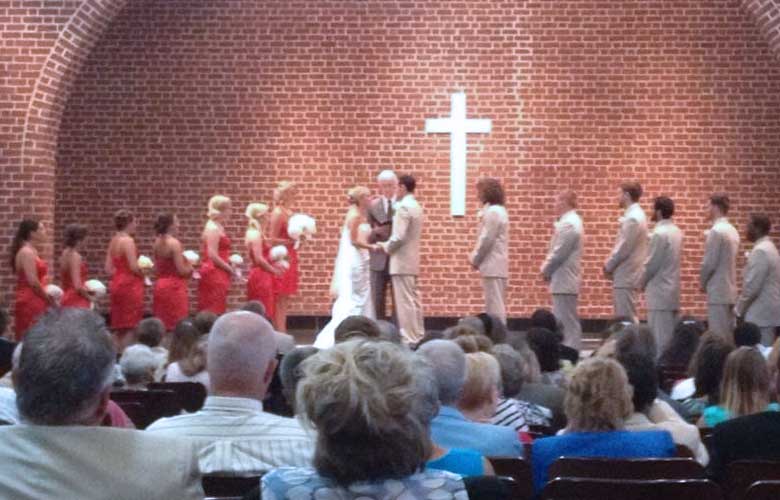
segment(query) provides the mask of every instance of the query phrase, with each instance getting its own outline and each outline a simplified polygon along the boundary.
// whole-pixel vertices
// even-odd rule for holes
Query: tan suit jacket
[[[484,208],[480,221],[479,234],[475,247],[470,256],[471,264],[478,268],[482,276],[489,278],[508,278],[508,231],[509,221],[506,209],[500,205],[491,205]]]
[[[0,498],[18,500],[76,499],[81,500],[187,500],[204,499],[196,453],[192,444],[186,441],[151,435],[140,431],[98,427],[52,427],[29,425],[0,427],[0,461],[3,465],[3,473],[0,478]]]
[[[744,280],[743,289],[736,307],[736,313],[747,321],[762,327],[780,326],[780,256],[776,247],[770,238],[766,236],[758,240],[750,254],[744,273]]]
[[[410,275],[415,276],[419,275],[420,245],[423,217],[422,208],[412,194],[408,194],[396,205],[392,225],[392,234],[386,245],[387,252],[390,256],[390,267],[389,271],[391,275]]]
[[[704,257],[700,269],[700,286],[707,291],[707,303],[719,305],[735,305],[738,297],[736,260],[740,239],[738,231],[730,224],[726,218],[721,218],[715,221],[711,229],[707,232]]]
[[[640,288],[644,289],[648,310],[677,311],[680,306],[680,265],[683,234],[670,218],[657,222],[651,238],[649,254],[645,266]]]
[[[605,265],[605,270],[613,275],[613,288],[621,288],[634,289],[639,286],[642,275],[647,254],[648,240],[648,231],[646,215],[638,203],[633,203],[626,210],[624,215],[621,219],[617,239],[611,254]]]
[[[562,215],[555,225],[555,230],[549,246],[549,250],[545,260],[541,267],[541,272],[550,283],[550,290],[552,294],[558,294],[575,295],[579,294],[581,282],[581,257],[583,246],[583,226],[582,219],[574,209]]]

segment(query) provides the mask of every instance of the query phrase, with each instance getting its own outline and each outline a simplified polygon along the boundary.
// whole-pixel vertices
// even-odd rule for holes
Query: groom
[[[392,226],[392,234],[389,240],[378,245],[390,256],[390,274],[401,334],[407,343],[417,343],[424,336],[422,305],[417,286],[417,277],[419,273],[419,251],[423,212],[414,195],[416,180],[410,175],[404,175],[398,181],[398,196],[400,201],[395,205]]]

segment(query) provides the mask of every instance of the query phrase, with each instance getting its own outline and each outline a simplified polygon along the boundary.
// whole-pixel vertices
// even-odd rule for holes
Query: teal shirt
[[[706,428],[710,428],[733,418],[731,412],[721,406],[708,406],[703,413],[703,420]],[[767,408],[767,411],[780,411],[780,404],[776,403],[770,403]]]

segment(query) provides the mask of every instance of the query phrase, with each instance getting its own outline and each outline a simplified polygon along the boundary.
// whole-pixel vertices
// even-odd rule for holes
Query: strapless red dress
[[[209,259],[207,246],[205,244],[202,253],[202,263],[199,270],[201,277],[198,287],[198,311],[209,311],[219,315],[225,313],[228,292],[230,287],[231,279],[231,274],[218,267]],[[218,245],[218,253],[221,259],[228,262],[231,246],[231,240],[225,235],[221,235]]]
[[[24,336],[27,331],[47,309],[49,305],[48,301],[36,293],[27,280],[24,271],[20,270],[18,273],[18,277],[16,289],[15,314],[15,332],[17,341],[22,341]],[[47,277],[48,267],[45,261],[37,257],[36,260],[36,270],[39,282],[43,288],[47,285]]]
[[[157,258],[155,262],[155,268],[157,272],[157,278],[154,285],[153,296],[153,312],[164,324],[167,331],[172,331],[177,323],[189,315],[189,304],[187,280],[179,275],[173,257],[167,258]]]
[[[91,302],[86,298],[79,294],[77,289],[71,281],[71,274],[67,270],[62,272],[61,278],[63,291],[64,293],[61,303],[61,307],[83,308],[87,309],[91,308]],[[80,267],[80,278],[81,282],[80,286],[83,288],[84,284],[87,280],[87,274],[88,270],[86,264],[83,260]]]
[[[144,278],[133,273],[130,268],[125,255],[111,258],[114,269],[114,273],[109,285],[110,301],[110,310],[111,328],[117,330],[126,330],[135,328],[142,318],[144,301]]]
[[[274,276],[274,291],[276,295],[286,296],[295,295],[298,291],[298,282],[299,278],[298,263],[298,255],[293,243],[286,245],[288,252],[288,256],[289,268],[280,276]],[[287,228],[287,218],[284,217],[280,235],[280,239],[289,239]]]
[[[248,277],[247,290],[247,301],[260,301],[264,306],[266,310],[266,316],[273,319],[275,312],[274,287],[274,275],[262,268],[259,264],[255,262],[253,252],[250,252],[250,261],[253,264]],[[263,243],[263,255],[266,261],[270,262],[269,254],[270,248]]]

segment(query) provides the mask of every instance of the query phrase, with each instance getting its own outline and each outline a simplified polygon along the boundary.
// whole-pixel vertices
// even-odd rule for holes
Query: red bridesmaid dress
[[[285,245],[288,250],[288,256],[289,268],[280,276],[274,276],[274,290],[276,295],[285,296],[295,295],[298,291],[298,256],[293,242]],[[285,216],[283,220],[281,231],[279,239],[290,239],[287,230],[287,217]]]
[[[231,278],[231,274],[217,267],[209,258],[207,245],[204,244],[203,253],[203,261],[199,270],[201,277],[198,287],[198,311],[209,311],[219,315],[225,313],[228,292],[230,287]],[[231,240],[225,235],[221,235],[218,245],[218,255],[226,262],[228,261],[231,247]]]
[[[173,257],[157,258],[155,264],[157,272],[157,278],[154,285],[153,296],[153,312],[164,324],[167,331],[172,331],[177,323],[189,315],[189,304],[187,280],[178,273]]]
[[[248,277],[247,290],[247,301],[259,301],[264,304],[267,318],[273,318],[275,314],[274,285],[274,275],[261,267],[254,259],[254,253],[250,251],[250,259],[252,266]],[[269,251],[270,253],[270,248],[263,242],[263,257],[270,263]]]
[[[91,301],[79,294],[77,289],[71,281],[71,273],[66,270],[64,270],[61,277],[63,292],[63,297],[61,303],[61,307],[69,307],[91,309]],[[88,270],[86,264],[83,260],[80,267],[80,278],[81,282],[80,286],[83,288],[84,284],[87,280],[87,274]]]
[[[22,341],[24,336],[27,331],[47,309],[49,305],[48,301],[38,295],[30,285],[23,270],[19,270],[16,291],[15,314],[15,328],[17,341]],[[47,285],[47,278],[48,266],[40,257],[36,257],[36,270],[39,282],[43,288]]]
[[[112,263],[114,267],[114,272],[109,287],[111,328],[115,330],[126,330],[135,328],[142,318],[143,314],[144,288],[144,278],[133,273],[124,254],[112,258]]]

